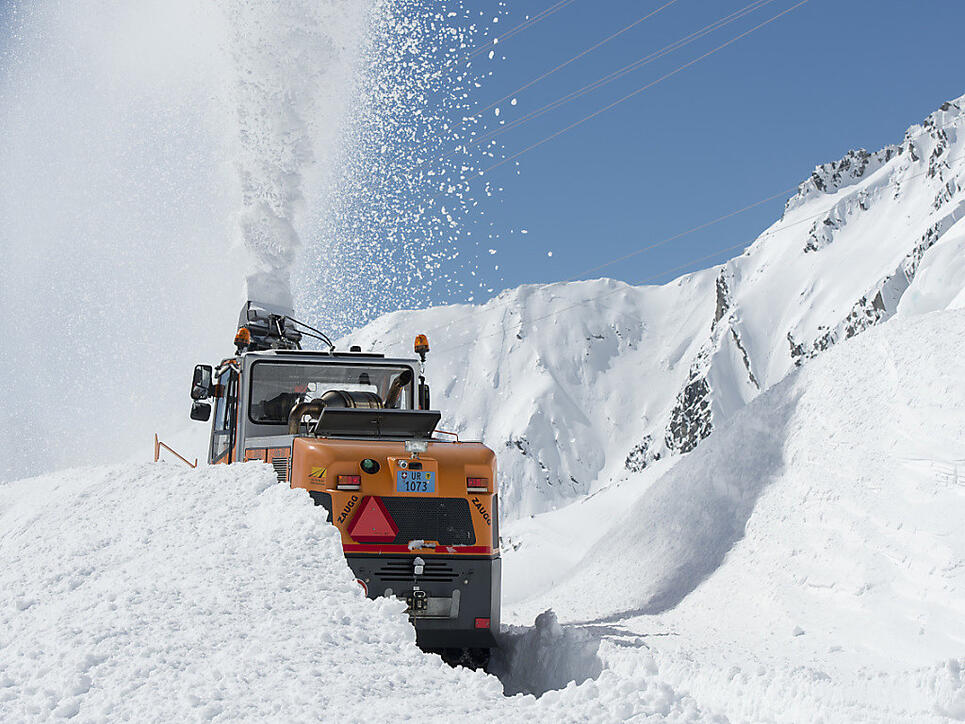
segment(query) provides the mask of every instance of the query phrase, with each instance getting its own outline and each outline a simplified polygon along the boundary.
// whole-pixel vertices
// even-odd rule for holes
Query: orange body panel
[[[343,546],[346,551],[356,550],[375,553],[395,553],[409,551],[420,555],[445,554],[498,554],[498,544],[493,535],[492,504],[496,489],[496,461],[494,452],[480,443],[430,441],[426,452],[414,457],[406,451],[403,441],[367,440],[349,440],[299,437],[294,439],[292,448],[291,487],[328,493],[332,500],[332,522],[341,532]],[[468,500],[475,534],[475,546],[445,546],[418,548],[371,543],[362,545],[352,539],[347,531],[365,496],[462,498]],[[421,462],[423,470],[435,472],[436,490],[432,493],[406,493],[396,491],[396,473],[402,469],[398,463],[403,460]],[[339,474],[361,476],[360,490],[340,490],[336,487]],[[467,493],[466,478],[483,478],[489,481],[488,492]],[[381,467],[377,473],[367,474],[360,469],[360,462],[367,458],[375,459]]]

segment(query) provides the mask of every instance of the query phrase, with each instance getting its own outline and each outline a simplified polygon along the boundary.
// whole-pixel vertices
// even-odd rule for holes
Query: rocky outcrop
[[[895,271],[858,299],[844,318],[832,326],[822,326],[818,328],[820,333],[809,346],[795,341],[792,333],[788,332],[788,339],[791,344],[791,357],[797,367],[805,361],[812,359],[838,342],[851,337],[892,317],[897,310],[901,297],[913,281],[922,257],[956,221],[965,216],[965,201],[961,201],[955,210],[930,226],[904,258]]]
[[[665,446],[673,453],[685,453],[694,449],[700,441],[709,436],[713,429],[711,410],[711,388],[705,376],[695,367],[688,383],[679,394],[675,405],[671,413],[670,420],[665,436]]]
[[[626,458],[625,463],[625,468],[631,472],[641,472],[650,464],[661,458],[661,452],[653,450],[653,436],[648,434],[643,439],[640,443],[631,449]]]
[[[879,169],[902,151],[896,146],[889,146],[872,154],[863,148],[850,151],[840,160],[817,166],[809,178],[799,186],[797,194],[789,199],[785,207],[785,213],[801,205],[817,195],[834,193],[841,189],[856,183],[869,174]]]

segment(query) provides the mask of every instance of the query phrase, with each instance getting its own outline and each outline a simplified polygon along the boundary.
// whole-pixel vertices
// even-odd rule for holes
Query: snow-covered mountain
[[[482,306],[460,305],[385,315],[348,338],[367,348],[405,353],[414,333],[426,332],[434,346],[429,363],[434,405],[445,412],[445,424],[462,435],[481,438],[499,451],[503,512],[509,519],[549,509],[652,465],[654,461],[691,450],[725,420],[798,367],[840,341],[888,319],[903,307],[919,312],[965,304],[965,97],[945,104],[920,124],[910,127],[900,143],[874,152],[852,151],[839,161],[819,166],[787,202],[783,215],[742,254],[721,266],[686,275],[666,285],[636,287],[608,279],[521,287],[505,292]]]

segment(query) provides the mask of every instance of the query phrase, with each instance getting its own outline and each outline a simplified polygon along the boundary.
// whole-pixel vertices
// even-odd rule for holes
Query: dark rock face
[[[797,194],[788,201],[784,211],[787,211],[816,194],[830,194],[855,183],[867,174],[873,172],[889,161],[902,151],[896,146],[889,146],[872,154],[864,149],[851,150],[842,159],[816,167],[810,178],[799,186]]]
[[[796,342],[790,332],[787,336],[790,344],[790,355],[796,366],[801,366],[805,360],[812,359],[841,340],[848,339],[863,331],[884,321],[894,315],[901,297],[913,280],[921,260],[927,250],[932,247],[965,211],[955,211],[950,213],[929,228],[905,257],[897,269],[856,301],[845,318],[833,326],[819,326],[819,335],[808,348],[805,344]]]
[[[700,441],[709,436],[713,429],[711,411],[711,388],[706,378],[702,373],[692,370],[690,381],[678,395],[676,404],[672,412],[664,443],[670,451],[677,453],[686,453],[694,449]]]
[[[661,458],[661,453],[652,451],[653,437],[654,436],[647,434],[639,444],[632,448],[627,457],[625,463],[625,468],[631,472],[640,472],[653,462]]]
[[[845,319],[834,328],[824,333],[813,342],[811,350],[806,354],[807,360],[816,357],[819,353],[828,349],[842,339],[847,339],[879,323],[890,315],[886,309],[880,290],[870,299],[866,296],[862,296],[854,305]],[[800,360],[795,361],[800,364]]]
[[[731,334],[736,346],[741,353],[745,369],[746,369],[750,382],[759,390],[761,389],[761,385],[756,378],[751,368],[749,356],[738,331],[735,327],[731,327]]]
[[[808,237],[803,251],[807,253],[819,251],[831,243],[833,236],[833,231],[839,228],[838,222],[827,217],[813,223],[809,231]]]
[[[555,485],[560,481],[551,477],[549,469],[542,461],[537,454],[532,453],[531,446],[528,440],[524,435],[518,438],[512,438],[506,442],[506,446],[510,448],[515,447],[519,453],[534,460],[540,469],[544,477],[545,481],[548,485]]]
[[[716,280],[716,306],[714,322],[715,326],[730,309],[730,305],[729,290],[724,270],[721,271]]]

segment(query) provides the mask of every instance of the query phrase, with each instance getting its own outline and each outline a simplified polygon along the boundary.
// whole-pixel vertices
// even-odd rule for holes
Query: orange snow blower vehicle
[[[258,460],[272,465],[280,482],[305,489],[340,532],[345,558],[368,597],[393,596],[404,599],[421,648],[441,652],[450,661],[484,666],[500,625],[500,564],[495,454],[481,443],[440,437],[440,412],[430,409],[430,391],[424,375],[428,339],[417,335],[414,348],[419,359],[390,358],[360,350],[338,351],[325,334],[293,318],[288,310],[248,301],[243,308],[235,341],[236,353],[216,366],[197,365],[193,373],[191,419],[206,421],[213,415],[208,461],[213,464]],[[321,352],[300,349],[303,337],[318,339],[328,348]]]

